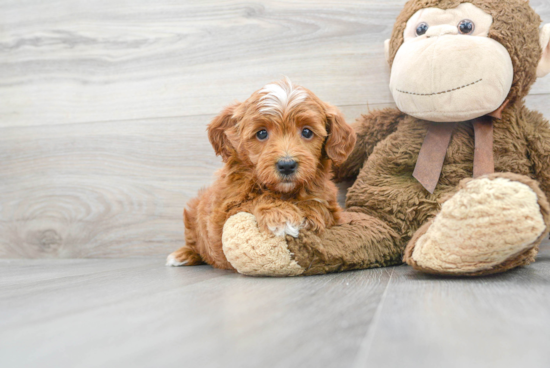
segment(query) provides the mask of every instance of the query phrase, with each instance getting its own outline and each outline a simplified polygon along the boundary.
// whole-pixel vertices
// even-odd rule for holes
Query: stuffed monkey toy
[[[356,180],[347,193],[346,208],[341,223],[318,235],[303,229],[297,237],[278,237],[259,231],[253,215],[246,213],[235,214],[226,222],[223,232],[223,250],[228,260],[238,272],[248,275],[281,276],[309,275],[394,265],[404,262],[421,271],[440,275],[474,276],[502,272],[534,262],[540,242],[548,235],[550,220],[550,124],[540,113],[527,109],[523,101],[537,77],[542,77],[550,72],[550,24],[540,28],[541,19],[525,0],[410,0],[396,20],[391,39],[386,42],[386,55],[391,68],[390,88],[398,109],[387,109],[364,115],[352,125],[357,135],[356,146],[347,161],[335,169],[335,180]]]

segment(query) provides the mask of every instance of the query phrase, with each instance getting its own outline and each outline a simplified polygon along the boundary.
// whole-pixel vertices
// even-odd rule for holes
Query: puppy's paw
[[[184,266],[189,266],[201,264],[203,263],[199,255],[192,249],[186,246],[185,246],[170,254],[167,258],[166,262],[166,266],[171,266],[175,267]]]
[[[298,212],[291,209],[280,208],[276,207],[276,208],[267,209],[259,211],[256,213],[258,224],[261,230],[272,233],[276,236],[284,237],[287,235],[297,238],[300,230],[304,224],[304,219]]]
[[[280,236],[283,237],[287,235],[289,235],[295,238],[299,237],[299,232],[303,225],[299,224],[295,224],[288,222],[284,223],[286,224],[282,224],[275,226],[270,226],[268,227],[271,232],[276,236]]]
[[[302,202],[297,205],[305,215],[305,219],[303,228],[314,233],[319,234],[323,233],[327,229],[337,224],[337,208],[332,208],[327,201],[321,200],[311,200]]]
[[[316,233],[319,234],[323,232],[326,228],[326,224],[324,220],[322,218],[318,217],[309,217],[304,221],[304,225],[303,228]]]

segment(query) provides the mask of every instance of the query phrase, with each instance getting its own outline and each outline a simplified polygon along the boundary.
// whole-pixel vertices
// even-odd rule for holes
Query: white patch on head
[[[167,258],[166,262],[166,266],[171,266],[175,267],[187,265],[188,261],[185,261],[181,262],[177,261],[174,255],[172,254],[170,254]]]
[[[285,235],[289,235],[295,238],[297,238],[299,234],[300,229],[302,228],[302,224],[293,224],[289,222],[286,222],[286,223],[280,226],[273,227],[269,227],[269,230],[276,236],[284,237]]]
[[[265,94],[260,100],[260,112],[265,114],[276,115],[282,117],[284,116],[286,112],[305,100],[308,96],[307,92],[301,88],[293,86],[292,82],[287,77],[284,80],[271,84],[265,86],[260,92]]]

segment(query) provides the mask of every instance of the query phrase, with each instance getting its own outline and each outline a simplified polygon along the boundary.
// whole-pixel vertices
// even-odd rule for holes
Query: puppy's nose
[[[279,160],[276,165],[278,170],[282,175],[286,175],[287,176],[293,174],[296,170],[298,165],[296,161],[292,160]]]

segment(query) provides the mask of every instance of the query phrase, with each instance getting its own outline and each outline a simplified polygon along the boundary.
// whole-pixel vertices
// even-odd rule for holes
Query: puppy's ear
[[[328,157],[333,161],[335,165],[339,165],[343,163],[354,148],[356,140],[356,135],[354,130],[346,122],[342,114],[338,108],[327,104],[326,111],[328,136],[325,146],[325,150]]]
[[[241,104],[237,102],[223,109],[221,114],[214,118],[207,128],[209,140],[217,155],[222,156],[224,163],[231,155],[232,151],[235,151],[234,138],[236,134],[235,129],[235,125],[237,124],[237,120],[234,116],[235,110]]]

